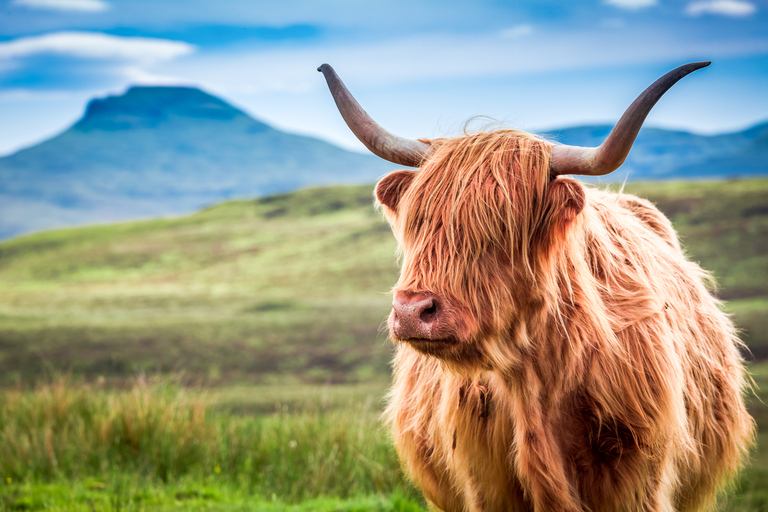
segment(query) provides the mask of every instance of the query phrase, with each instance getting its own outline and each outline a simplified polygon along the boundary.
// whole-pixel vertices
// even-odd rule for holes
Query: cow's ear
[[[381,205],[385,206],[393,212],[396,212],[401,198],[403,194],[410,185],[415,175],[416,171],[400,170],[391,173],[378,182],[375,191],[376,199]]]
[[[549,228],[549,237],[556,237],[564,235],[567,229],[576,217],[584,208],[586,200],[584,190],[581,184],[575,180],[564,178],[556,178],[549,183],[546,193],[546,200],[547,206],[546,210],[547,222],[545,223]]]

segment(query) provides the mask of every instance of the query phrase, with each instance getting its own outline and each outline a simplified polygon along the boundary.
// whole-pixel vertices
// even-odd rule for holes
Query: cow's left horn
[[[711,62],[697,62],[678,67],[660,78],[645,90],[629,107],[604,142],[598,148],[587,148],[563,145],[555,146],[552,151],[550,170],[552,176],[569,174],[598,176],[608,174],[619,168],[626,158],[647,115],[662,95],[678,81],[695,70],[708,66]]]
[[[424,159],[430,154],[432,150],[430,145],[420,141],[400,137],[389,132],[376,123],[359,104],[351,94],[331,66],[323,63],[318,69],[324,76],[338,108],[345,122],[360,141],[374,154],[384,159],[397,164],[412,167],[419,167]]]

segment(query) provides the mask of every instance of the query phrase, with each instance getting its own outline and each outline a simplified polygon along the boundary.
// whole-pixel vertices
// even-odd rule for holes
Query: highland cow
[[[511,510],[524,511],[687,511],[713,508],[720,493],[736,474],[753,438],[753,423],[744,406],[745,374],[734,327],[710,292],[707,272],[685,258],[672,224],[649,202],[627,194],[602,191],[561,176],[571,174],[604,175],[621,166],[648,112],[664,92],[685,75],[709,63],[695,63],[674,70],[652,85],[633,103],[600,148],[557,146],[520,131],[502,130],[429,141],[406,140],[384,131],[363,111],[328,64],[321,67],[344,119],[361,141],[379,157],[420,170],[393,172],[379,182],[374,193],[399,243],[402,267],[388,324],[396,347],[394,382],[387,414],[402,463],[434,509],[449,511]]]

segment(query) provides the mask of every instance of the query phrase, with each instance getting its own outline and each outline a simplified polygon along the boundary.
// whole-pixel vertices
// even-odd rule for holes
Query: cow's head
[[[358,138],[376,155],[398,164],[420,168],[393,172],[377,183],[376,196],[399,242],[403,262],[400,278],[394,289],[393,309],[388,321],[393,340],[407,343],[419,351],[451,362],[481,364],[495,357],[488,353],[494,345],[479,340],[509,339],[504,335],[520,324],[517,319],[539,313],[546,298],[537,292],[536,283],[554,248],[565,239],[568,230],[585,205],[584,191],[579,183],[559,176],[565,174],[604,175],[618,168],[624,161],[647,114],[662,94],[683,76],[710,63],[694,63],[676,69],[655,82],[631,105],[604,143],[594,148],[553,145],[522,132],[502,130],[433,141],[410,140],[395,136],[379,126],[361,108],[329,65],[320,66],[343,117]]]
[[[567,226],[584,206],[584,192],[576,181],[564,179],[549,180],[549,167],[551,145],[522,132],[502,130],[437,141],[432,144],[434,149],[419,171],[397,171],[383,178],[376,187],[376,196],[399,242],[403,262],[400,278],[394,289],[393,309],[389,319],[390,332],[395,340],[409,343],[420,352],[461,361],[484,359],[479,341],[498,337],[513,325],[517,316],[542,301],[530,291],[537,267],[545,262],[535,261],[547,255],[552,241],[561,239]]]

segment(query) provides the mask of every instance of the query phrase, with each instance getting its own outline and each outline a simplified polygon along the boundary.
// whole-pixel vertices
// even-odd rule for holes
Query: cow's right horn
[[[604,142],[596,148],[588,148],[563,145],[553,146],[549,173],[553,176],[567,174],[600,176],[607,174],[619,168],[626,158],[647,115],[662,95],[678,81],[695,70],[708,66],[711,62],[698,62],[681,66],[671,71],[649,86],[629,107]]]
[[[323,63],[317,70],[323,73],[336,104],[345,122],[360,141],[374,154],[384,159],[397,164],[412,167],[419,167],[425,158],[431,153],[432,149],[430,145],[421,141],[403,138],[389,132],[376,123],[359,104],[351,94],[331,66]]]

